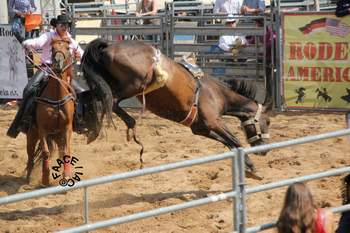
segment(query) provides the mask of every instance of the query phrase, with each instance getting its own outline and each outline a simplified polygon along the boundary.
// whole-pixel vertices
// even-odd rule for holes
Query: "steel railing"
[[[72,187],[53,187],[9,196],[0,198],[0,204],[7,204],[20,201],[76,189],[84,188],[84,213],[85,223],[86,224],[61,231],[62,232],[80,232],[97,229],[113,225],[132,221],[184,209],[232,198],[236,199],[234,207],[234,230],[240,232],[254,232],[274,226],[273,223],[270,223],[246,229],[246,207],[245,203],[246,195],[288,185],[297,182],[316,179],[340,174],[350,172],[350,167],[339,168],[327,171],[281,181],[248,188],[245,187],[245,167],[244,158],[245,154],[259,152],[301,144],[341,136],[350,135],[350,129],[346,129],[318,135],[311,136],[249,148],[243,148],[220,154],[184,161],[123,173],[86,180],[77,183]],[[228,158],[232,159],[232,183],[233,189],[232,191],[188,202],[129,215],[98,222],[94,223],[88,223],[88,195],[87,188],[92,186],[104,184],[119,180],[181,168],[222,160]],[[344,211],[349,209],[347,205],[344,207],[338,207],[337,211]]]

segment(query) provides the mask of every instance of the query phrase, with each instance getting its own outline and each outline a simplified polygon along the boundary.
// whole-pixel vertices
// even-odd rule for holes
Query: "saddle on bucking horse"
[[[161,61],[160,57],[161,53],[159,50],[156,50],[155,53],[153,70],[155,75],[155,81],[153,82],[141,93],[138,95],[149,93],[159,88],[163,87],[168,79],[168,74],[162,67]],[[191,54],[187,57],[183,56],[181,60],[178,63],[181,65],[188,71],[196,78],[200,78],[204,76],[204,73],[201,68],[191,61]]]

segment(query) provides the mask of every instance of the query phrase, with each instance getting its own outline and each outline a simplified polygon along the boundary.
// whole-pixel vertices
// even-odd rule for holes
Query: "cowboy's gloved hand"
[[[242,47],[243,43],[242,39],[240,38],[236,38],[235,43],[235,47],[237,48]]]
[[[77,62],[79,62],[81,60],[81,56],[79,52],[76,50],[74,52],[74,57]]]
[[[28,45],[28,41],[26,40],[21,43],[23,47],[26,51],[30,51],[30,46]]]
[[[232,54],[233,57],[237,57],[237,56],[239,52],[240,51],[236,48],[234,48],[231,50]]]

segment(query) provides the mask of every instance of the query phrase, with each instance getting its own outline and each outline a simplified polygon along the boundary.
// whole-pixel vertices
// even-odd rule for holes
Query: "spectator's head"
[[[228,18],[225,20],[225,24],[226,26],[230,26],[232,27],[236,26],[238,19],[234,18],[235,17],[231,14],[229,16],[228,14]]]
[[[314,203],[312,195],[310,191],[307,186],[303,183],[295,183],[289,187],[287,191],[285,196],[284,205],[280,214],[277,225],[278,233],[284,233],[288,232],[292,233],[303,232],[314,232],[315,224],[315,213],[316,207]],[[304,229],[304,231],[300,230]]]
[[[259,19],[261,18],[257,19],[254,19],[255,23],[256,23],[257,27],[263,27],[264,25],[264,19]]]

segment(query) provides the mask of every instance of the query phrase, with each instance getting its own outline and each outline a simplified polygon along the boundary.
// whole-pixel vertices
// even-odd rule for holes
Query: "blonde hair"
[[[282,208],[277,224],[278,233],[311,233],[315,232],[315,213],[316,207],[314,203],[312,195],[310,191],[307,186],[303,183],[296,183],[288,187],[284,202],[283,210]]]

